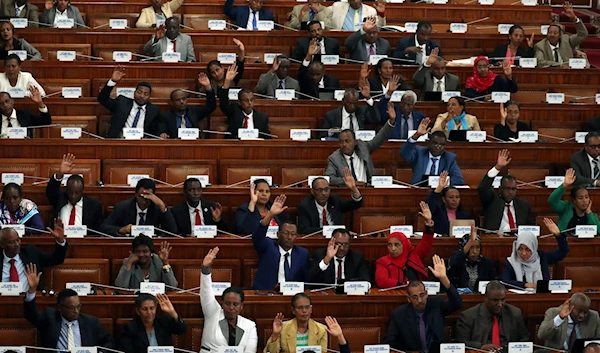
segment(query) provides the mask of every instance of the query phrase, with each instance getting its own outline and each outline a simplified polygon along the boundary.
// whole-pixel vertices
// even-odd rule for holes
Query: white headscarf
[[[543,280],[543,275],[541,269],[538,251],[538,241],[535,235],[530,232],[523,232],[518,234],[517,240],[513,241],[513,250],[511,256],[507,258],[508,262],[513,266],[517,281],[522,281],[524,275],[526,283],[537,283],[538,280]],[[518,254],[518,249],[521,245],[525,245],[531,250],[532,254],[530,258],[526,261],[523,261]]]

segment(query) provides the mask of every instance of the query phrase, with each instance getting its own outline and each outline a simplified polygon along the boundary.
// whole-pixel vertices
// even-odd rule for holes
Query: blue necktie
[[[284,264],[284,273],[286,281],[288,281],[290,278],[291,280],[291,270],[289,260],[289,256],[290,256],[289,252],[284,254],[285,259]]]
[[[357,179],[357,175],[356,175],[354,166],[353,161],[353,156],[352,156],[348,159],[350,159],[350,164],[352,176],[353,176],[356,181]]]
[[[429,175],[437,175],[437,169],[436,165],[438,160],[438,158],[431,158],[432,165],[431,166],[429,173]]]
[[[138,225],[145,225],[146,220],[145,219],[146,213],[144,212],[139,212],[138,214],[140,218],[139,221]]]
[[[137,111],[136,115],[132,124],[132,128],[136,128],[140,118],[142,107],[138,107],[138,111]]]
[[[253,17],[252,22],[253,30],[258,30],[257,23],[257,19],[258,13],[254,11],[253,12]]]
[[[309,20],[312,21],[313,21],[316,14],[316,12],[312,9],[310,9],[309,12]]]
[[[403,116],[402,120],[403,120],[401,135],[401,139],[407,139],[408,137],[408,116]]]
[[[20,9],[22,8],[16,7],[15,10],[15,16],[18,17],[19,17],[22,10]]]

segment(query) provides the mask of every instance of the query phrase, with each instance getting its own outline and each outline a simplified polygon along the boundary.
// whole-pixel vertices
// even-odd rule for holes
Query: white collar
[[[68,7],[62,12],[61,13],[57,7],[56,10],[56,14],[61,15],[66,15],[67,13]]]
[[[439,81],[445,84],[445,75],[440,79],[439,79],[434,76],[433,75],[434,81],[436,84]]]
[[[420,44],[418,40],[416,33],[415,36],[415,45],[418,47],[420,47],[426,44],[427,43]]]
[[[288,254],[289,252],[290,258],[292,253],[293,247],[288,251],[286,252],[279,244],[278,248],[279,246],[279,252],[281,256],[284,256],[287,252]]]
[[[186,200],[186,205],[187,205],[190,212],[193,213],[194,213],[196,209],[200,210],[201,212],[202,210],[201,200],[200,200],[197,207],[192,207]]]
[[[141,210],[138,204],[136,203],[138,202],[135,202],[136,206],[136,210],[138,215],[142,212],[147,214],[149,208],[144,209],[146,210]]]
[[[13,108],[12,112],[9,117],[8,115],[7,117],[9,120],[12,119],[17,119],[16,111],[17,110]],[[4,115],[1,116],[4,117]]]

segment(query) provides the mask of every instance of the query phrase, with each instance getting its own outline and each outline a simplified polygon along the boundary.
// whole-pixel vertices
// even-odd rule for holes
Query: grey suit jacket
[[[366,43],[363,38],[364,31],[361,29],[352,34],[346,39],[344,44],[346,47],[351,59],[365,62],[369,62],[369,54],[366,48]],[[376,47],[376,55],[389,55],[391,47],[389,41],[380,37],[379,36],[375,43]]]
[[[577,23],[575,23],[576,34],[574,35],[562,34],[559,44],[559,52],[563,63],[568,63],[569,59],[573,57],[573,50],[581,44],[585,40],[588,35],[588,31],[582,20],[579,18]],[[559,63],[555,61],[554,54],[547,39],[544,39],[534,45],[535,52],[534,56],[537,60],[537,66],[540,67],[552,65],[559,65]]]
[[[560,326],[556,328],[554,326],[554,318],[559,314],[561,307],[556,307],[547,309],[544,316],[544,319],[538,330],[538,338],[544,340],[545,340],[545,346],[557,349],[564,349],[564,343],[565,343],[568,326],[568,318],[566,318]],[[596,338],[600,337],[600,318],[598,312],[594,310],[589,310],[588,314],[580,325],[581,338]]]
[[[460,313],[456,326],[456,336],[457,342],[464,342],[468,347],[480,348],[484,345],[492,342],[488,339],[491,335],[493,322],[492,315],[482,302]],[[506,342],[501,341],[502,345],[512,342],[525,342],[529,340],[527,325],[526,326],[520,309],[509,304],[505,304],[502,310],[501,315],[500,331],[501,337],[506,337]]]
[[[144,282],[144,275],[141,268],[136,264],[133,265],[130,271],[127,271],[126,266],[127,258],[125,258],[123,264],[115,281],[115,285],[118,287],[134,289],[140,289],[140,283]],[[158,255],[156,254],[152,254],[149,272],[149,282],[162,282],[173,287],[177,287],[178,282],[175,278],[173,269],[167,273],[163,272],[163,264]]]
[[[301,28],[301,22],[309,22],[310,20],[309,11],[301,19],[299,18],[302,8],[307,4],[301,4],[293,7],[291,14],[291,19],[288,25],[289,27],[299,29]],[[324,23],[323,30],[331,28],[332,15],[333,13],[330,7],[327,7],[321,4],[321,10],[314,17],[314,21],[321,21]]]
[[[275,97],[275,91],[278,86],[278,79],[277,75],[270,72],[268,72],[261,75],[255,88],[255,92],[263,95]],[[289,76],[285,77],[285,89],[292,89],[296,91],[301,91],[300,87],[299,82],[295,79]]]
[[[29,2],[27,2],[24,8],[20,13],[19,18],[27,18],[28,21],[39,22],[39,11],[37,6]],[[1,0],[1,10],[0,17],[7,18],[14,18],[16,13],[14,0]],[[38,23],[32,23],[27,25],[29,27],[38,27]]]
[[[179,33],[179,35],[175,38],[176,42],[176,51],[181,53],[181,61],[186,62],[195,62],[196,60],[194,49],[191,37],[187,34]],[[151,39],[145,44],[144,48],[144,52],[151,56],[156,57],[162,56],[160,55],[167,50],[167,44],[170,39],[165,36],[154,43],[155,37],[154,34]],[[158,61],[162,61],[162,58],[157,58]]]
[[[387,140],[394,128],[395,124],[393,126],[386,122],[374,138],[370,141],[357,140],[357,144],[355,148],[355,152],[360,159],[366,163],[367,182],[369,182],[374,173],[374,165],[371,156],[371,154]],[[332,185],[344,185],[343,176],[344,178],[344,169],[349,167],[345,157],[339,148],[328,157],[328,165],[325,173],[330,179],[329,183]]]
[[[421,95],[428,91],[434,91],[434,79],[428,67],[421,65],[421,67],[417,70],[413,76],[413,87],[421,90]],[[445,77],[445,83],[444,81],[446,91],[460,91],[460,80],[458,76],[446,72]]]
[[[74,20],[74,28],[84,28],[85,24],[78,8],[72,5],[69,5],[66,10],[67,12],[67,17]],[[39,22],[47,24],[49,27],[53,27],[56,14],[56,10],[57,8],[55,4],[50,10],[45,10],[39,18]]]
[[[591,167],[587,153],[584,148],[581,150],[571,155],[570,160],[570,168],[573,168],[575,172],[576,178],[574,185],[593,185],[595,181],[592,177],[592,172]]]

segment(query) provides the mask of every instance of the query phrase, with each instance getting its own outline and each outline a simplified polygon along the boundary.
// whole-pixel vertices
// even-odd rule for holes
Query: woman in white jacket
[[[258,341],[256,323],[239,315],[243,309],[244,293],[242,289],[238,287],[230,287],[225,290],[222,295],[222,306],[217,302],[212,289],[211,267],[216,256],[219,251],[218,247],[213,248],[215,249],[210,250],[203,260],[202,267],[200,297],[202,309],[204,316],[204,326],[200,353],[213,353],[218,352],[218,347],[229,346],[239,346],[244,353],[256,353]]]

